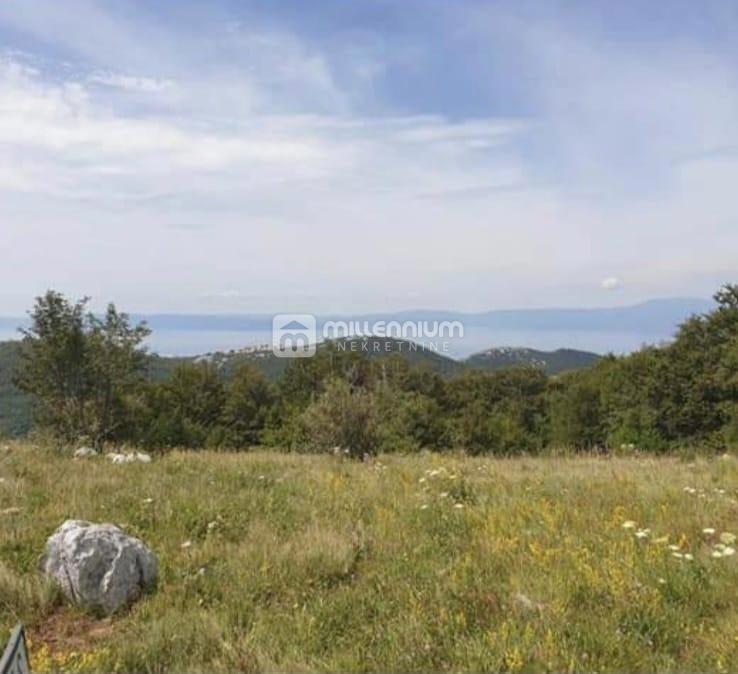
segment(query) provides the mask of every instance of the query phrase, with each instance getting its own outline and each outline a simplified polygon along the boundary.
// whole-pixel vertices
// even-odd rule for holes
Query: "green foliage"
[[[169,379],[157,384],[149,384],[143,392],[143,404],[139,407],[146,416],[139,430],[141,443],[148,447],[181,447],[196,448],[211,444],[219,444],[222,438],[222,430],[219,426],[221,412],[226,400],[226,392],[223,380],[218,370],[208,363],[184,363],[177,368]]]
[[[24,332],[20,366],[16,379],[17,387],[34,398],[40,425],[66,443],[84,438],[98,446],[121,430],[124,397],[141,383],[146,364],[146,352],[140,345],[149,333],[145,325],[131,326],[127,315],[118,313],[112,303],[101,320],[86,310],[87,298],[73,303],[57,292],[50,291],[37,299],[31,315],[32,326]]]
[[[512,363],[533,363],[491,371],[451,368],[441,355],[406,350],[407,343],[368,337],[322,343],[314,357],[280,362],[281,377],[272,384],[273,367],[263,368],[246,354],[215,354],[205,362],[147,357],[139,345],[147,331],[142,325],[134,328],[113,307],[100,319],[86,312],[85,300],[73,304],[53,291],[39,300],[32,316],[34,323],[22,344],[23,363],[18,382],[39,401],[39,422],[67,441],[85,436],[98,444],[106,440],[138,442],[150,447],[216,447],[245,448],[262,443],[304,451],[324,451],[339,447],[350,455],[456,448],[475,454],[535,453],[547,447],[605,451],[614,448],[657,452],[694,447],[724,449],[738,444],[738,286],[726,286],[716,294],[716,310],[689,318],[679,329],[672,344],[644,348],[627,356],[599,358],[589,367],[550,377],[530,350],[492,350],[494,368],[502,355]],[[0,351],[0,390],[7,387],[7,363],[12,363],[18,345]],[[16,395],[13,405],[2,406],[0,425],[23,414],[24,398]],[[580,359],[580,352],[560,351],[562,363]],[[148,383],[142,380],[144,364],[148,366]]]
[[[342,378],[332,378],[324,383],[323,392],[295,419],[291,447],[297,450],[340,453],[354,457],[361,457],[375,452],[379,445],[379,419],[376,396],[363,388],[353,386]]]
[[[259,444],[274,401],[274,391],[261,373],[248,364],[242,364],[237,369],[228,384],[226,397],[220,417],[220,423],[223,429],[222,445],[239,448]]]
[[[14,374],[20,360],[21,344],[15,340],[8,342],[0,342],[0,437],[6,436],[13,437],[23,436],[30,431],[32,424],[32,399],[14,384]]]
[[[489,452],[503,454],[538,451],[544,446],[546,431],[546,409],[545,404],[546,376],[536,368],[522,367],[491,373],[468,373],[450,382],[448,386],[448,406],[451,441],[454,445],[474,454]]]

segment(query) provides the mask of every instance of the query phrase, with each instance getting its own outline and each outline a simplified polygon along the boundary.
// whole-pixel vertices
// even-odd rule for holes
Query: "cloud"
[[[118,73],[100,71],[92,74],[88,77],[88,82],[126,91],[151,94],[160,93],[175,88],[175,83],[173,80],[147,77],[126,75]]]
[[[620,278],[613,276],[604,278],[601,282],[600,285],[602,289],[610,291],[615,290],[622,288],[623,284],[622,280]]]
[[[26,309],[30,297],[49,286],[114,299],[130,310],[210,310],[218,302],[201,294],[202,286],[241,290],[238,307],[245,311],[303,310],[316,312],[432,306],[473,310],[501,306],[591,303],[603,297],[593,280],[614,269],[628,281],[616,298],[626,302],[652,295],[709,294],[716,277],[738,272],[732,254],[738,247],[738,211],[733,194],[738,172],[738,92],[734,54],[718,46],[675,40],[666,30],[641,41],[597,33],[578,16],[538,16],[504,3],[452,3],[417,20],[417,5],[400,3],[389,20],[324,16],[322,3],[310,21],[284,21],[283,10],[267,10],[268,20],[218,3],[189,9],[166,21],[147,9],[73,0],[67,3],[9,1],[0,7],[0,33],[9,45],[20,34],[34,54],[6,53],[0,60],[0,246],[13,252],[13,265],[0,268],[0,302],[7,312]],[[438,67],[439,39],[443,45],[449,69]]]

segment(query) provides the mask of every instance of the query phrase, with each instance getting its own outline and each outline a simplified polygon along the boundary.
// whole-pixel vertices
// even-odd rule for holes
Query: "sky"
[[[621,305],[656,297],[708,296],[723,283],[738,279],[738,3],[713,1],[552,2],[452,0],[169,1],[2,0],[0,15],[0,315],[20,315],[47,287],[133,312],[310,313],[386,311],[422,308],[479,311],[493,308]]]

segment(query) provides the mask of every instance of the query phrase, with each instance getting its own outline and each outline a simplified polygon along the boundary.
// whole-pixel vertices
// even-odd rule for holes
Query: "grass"
[[[363,464],[328,457],[275,454],[172,453],[150,464],[111,465],[103,460],[76,461],[23,444],[14,444],[0,456],[0,628],[8,631],[18,620],[27,624],[34,671],[518,671],[738,671],[738,556],[712,557],[720,533],[738,533],[738,459],[697,459],[692,463],[672,458],[546,458],[488,459],[434,454],[383,458]],[[157,591],[111,619],[101,620],[72,608],[34,570],[46,537],[67,517],[117,523],[146,542],[160,557],[160,579]],[[638,528],[650,528],[648,538],[636,538]]]

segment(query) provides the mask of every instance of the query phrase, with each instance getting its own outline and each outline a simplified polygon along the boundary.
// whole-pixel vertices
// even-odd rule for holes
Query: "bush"
[[[380,441],[377,404],[374,395],[363,389],[353,387],[342,379],[333,379],[326,383],[324,392],[295,420],[291,441],[291,448],[300,451],[332,452],[338,450],[352,457],[359,457],[376,452]]]

